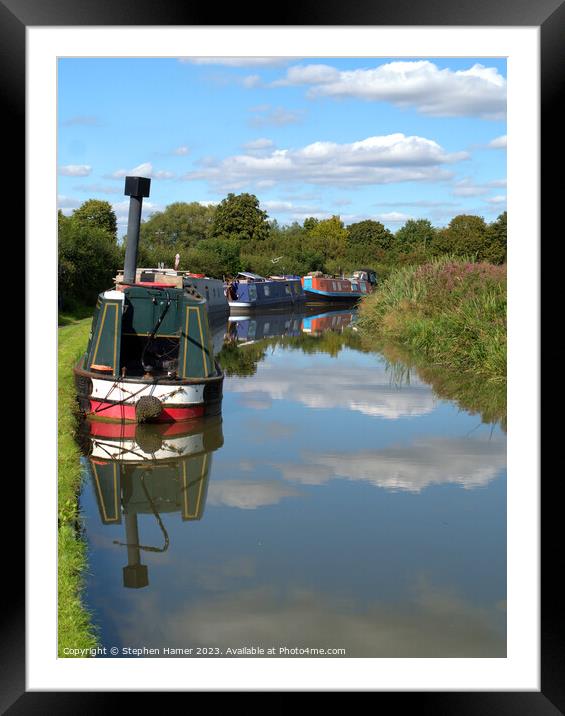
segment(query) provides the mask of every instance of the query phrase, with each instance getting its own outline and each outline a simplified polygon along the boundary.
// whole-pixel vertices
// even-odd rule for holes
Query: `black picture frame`
[[[257,17],[253,9],[235,5],[221,9],[222,23],[217,22],[218,9],[210,5],[194,6],[175,0],[104,3],[100,0],[0,0],[0,32],[2,55],[0,78],[5,107],[2,122],[21,170],[20,179],[12,183],[11,200],[24,202],[25,110],[25,31],[29,26],[139,25],[162,26],[175,25],[198,26],[210,25],[235,26],[267,25],[338,26],[355,25],[394,26],[539,26],[541,47],[541,154],[543,167],[541,193],[542,228],[557,223],[559,181],[548,177],[552,166],[562,166],[563,151],[559,143],[563,121],[558,109],[565,57],[565,5],[562,0],[443,0],[397,0],[393,3],[380,0],[361,0],[348,4],[331,0],[303,0],[299,5],[278,7],[279,16]],[[378,692],[371,695],[381,703],[383,698],[395,697],[395,705],[425,713],[443,714],[550,715],[565,712],[565,665],[561,612],[561,593],[554,581],[560,577],[552,547],[561,543],[560,523],[550,516],[550,507],[557,503],[558,476],[556,471],[555,481],[543,485],[542,497],[541,614],[541,690],[537,692]],[[8,557],[12,563],[4,573],[11,576],[5,583],[5,595],[9,593],[8,606],[1,612],[0,667],[0,710],[13,716],[31,713],[99,713],[101,709],[123,704],[132,694],[96,692],[28,692],[25,688],[25,635],[24,542],[20,532],[19,539],[10,539]],[[25,504],[24,483],[16,473],[10,487],[11,503]],[[143,694],[145,701],[153,695]]]

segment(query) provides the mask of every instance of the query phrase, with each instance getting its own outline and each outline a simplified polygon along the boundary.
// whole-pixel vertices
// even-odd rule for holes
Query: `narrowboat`
[[[208,277],[203,274],[184,272],[166,268],[136,268],[136,283],[151,283],[155,281],[155,276],[159,273],[162,281],[163,276],[174,277],[182,276],[182,286],[188,289],[192,288],[206,299],[206,307],[210,321],[225,318],[229,315],[229,308],[223,280]],[[118,275],[119,281],[123,280],[123,275]]]
[[[230,310],[223,280],[209,277],[204,274],[186,272],[182,274],[183,276],[183,286],[186,288],[193,288],[201,295],[206,298],[208,311],[211,320],[225,318],[229,315]]]
[[[79,436],[102,524],[123,527],[123,538],[112,541],[116,548],[123,548],[127,563],[123,568],[123,587],[138,589],[149,585],[148,565],[143,564],[142,552],[165,553],[169,546],[168,524],[160,516],[177,514],[182,522],[198,521],[203,516],[212,461],[212,453],[223,445],[222,419],[218,416],[186,423],[119,425],[86,419],[82,421]],[[148,544],[140,535],[141,527],[153,534],[155,524],[158,528],[159,538]]]
[[[311,272],[301,279],[303,288],[309,302],[328,302],[349,301],[354,302],[371,292],[376,285],[377,280],[375,271],[366,269],[353,272],[352,278],[326,276],[320,271]]]
[[[272,308],[283,308],[302,304],[305,297],[300,278],[292,276],[272,276],[267,278],[250,272],[240,272],[235,279],[226,282],[226,291],[231,315],[245,314],[259,309]]]
[[[125,194],[131,197],[124,271],[117,274],[114,287],[99,294],[94,313],[87,349],[74,367],[75,381],[80,410],[93,419],[123,422],[175,422],[219,413],[221,408],[223,372],[215,360],[211,340],[206,299],[192,287],[185,287],[182,275],[159,269],[144,273],[136,270],[142,200],[149,195],[150,179],[139,177],[125,177]]]

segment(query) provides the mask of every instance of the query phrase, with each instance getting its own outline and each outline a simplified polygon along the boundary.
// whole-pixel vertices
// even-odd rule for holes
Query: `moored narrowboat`
[[[300,278],[292,276],[273,276],[268,278],[249,272],[239,272],[236,278],[226,283],[226,291],[231,314],[235,315],[248,313],[252,311],[269,308],[278,308],[282,309],[301,304],[305,300],[305,296]]]
[[[372,291],[376,283],[376,272],[369,270],[356,271],[351,277],[334,277],[325,275],[319,271],[311,272],[301,279],[302,285],[308,301],[332,302],[345,301],[355,302]]]
[[[165,270],[154,270],[144,275],[136,270],[136,264],[142,201],[149,194],[150,178],[126,177],[125,192],[130,198],[125,267],[114,279],[115,287],[99,294],[94,313],[87,349],[74,368],[80,410],[93,419],[123,422],[173,422],[219,413],[221,406],[223,374],[214,358],[209,325],[206,299],[192,287],[185,288],[182,275]]]

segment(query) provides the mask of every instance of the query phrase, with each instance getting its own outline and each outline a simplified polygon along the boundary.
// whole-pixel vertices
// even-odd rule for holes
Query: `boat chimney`
[[[148,197],[150,193],[150,179],[144,177],[126,176],[125,181],[125,189],[124,194],[130,197],[126,250],[125,257],[123,282],[127,284],[131,284],[135,283],[140,229],[140,225],[143,197]]]

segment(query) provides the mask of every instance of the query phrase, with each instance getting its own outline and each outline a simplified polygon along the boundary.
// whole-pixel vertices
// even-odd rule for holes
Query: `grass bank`
[[[479,380],[485,387],[505,392],[507,347],[506,334],[506,267],[489,264],[443,258],[421,266],[403,268],[391,273],[375,292],[362,301],[359,313],[359,326],[368,340],[394,342],[411,354],[421,367],[424,363],[449,375],[466,376]]]
[[[82,602],[83,576],[86,565],[86,545],[81,533],[78,498],[81,484],[80,450],[74,438],[76,427],[76,408],[74,383],[71,367],[86,346],[91,322],[90,318],[78,320],[68,315],[59,329],[58,356],[58,648],[59,656],[64,656],[65,647],[87,649],[97,645],[97,637],[89,615]]]

